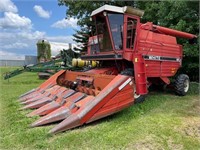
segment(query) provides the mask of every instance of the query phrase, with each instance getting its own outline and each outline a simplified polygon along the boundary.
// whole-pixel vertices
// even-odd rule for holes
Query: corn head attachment
[[[49,79],[36,89],[32,90],[24,95],[20,96],[20,100],[23,105],[26,105],[21,109],[35,109],[26,116],[42,116],[39,120],[35,121],[31,126],[34,127],[44,125],[55,122],[62,121],[52,129],[49,133],[56,133],[60,132],[94,121],[112,114],[117,112],[133,104],[134,100],[133,78],[129,76],[121,75],[115,75],[97,74],[94,72],[105,72],[107,69],[101,69],[97,70],[94,69],[87,72],[78,72],[66,71],[62,70],[57,73],[51,77]]]

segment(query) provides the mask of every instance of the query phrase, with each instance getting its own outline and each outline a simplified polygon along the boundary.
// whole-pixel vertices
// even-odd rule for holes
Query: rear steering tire
[[[175,86],[174,84],[175,88],[175,93],[180,96],[185,96],[187,93],[189,89],[190,82],[189,77],[185,74],[181,74],[177,76],[175,80]]]
[[[135,98],[134,103],[143,103],[141,102],[145,101],[145,95],[138,95],[136,92],[136,86],[134,86],[134,100]],[[120,73],[123,75],[129,76],[133,76],[133,69],[132,68],[128,68],[124,70]]]

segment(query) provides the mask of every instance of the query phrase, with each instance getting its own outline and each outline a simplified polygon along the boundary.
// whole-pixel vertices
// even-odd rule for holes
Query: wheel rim
[[[189,80],[185,80],[184,85],[184,92],[188,92],[189,88]]]
[[[136,99],[140,97],[140,95],[136,94],[136,91],[134,94],[134,98]]]
[[[134,83],[134,98],[136,99],[140,97],[142,95],[138,95],[136,92],[136,85]]]

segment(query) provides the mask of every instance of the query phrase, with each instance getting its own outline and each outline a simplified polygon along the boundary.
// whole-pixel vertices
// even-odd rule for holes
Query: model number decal
[[[147,60],[151,60],[164,61],[172,61],[181,62],[181,59],[179,58],[166,57],[160,56],[156,56],[146,55],[142,57]]]
[[[160,56],[149,56],[149,59],[154,60],[160,60]]]

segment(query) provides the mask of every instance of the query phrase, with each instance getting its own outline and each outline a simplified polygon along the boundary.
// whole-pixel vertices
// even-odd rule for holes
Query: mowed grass
[[[0,85],[1,90],[0,101],[0,122],[0,149],[76,149],[129,149],[133,150],[136,149],[140,150],[145,149],[184,149],[193,150],[200,149],[200,118],[199,83],[192,83],[189,95],[182,97],[177,96],[170,92],[165,92],[153,91],[149,93],[144,103],[140,104],[134,105],[118,113],[90,124],[55,135],[49,135],[48,132],[54,125],[35,128],[30,128],[29,125],[39,117],[29,118],[25,116],[31,110],[20,111],[21,105],[17,102],[18,96],[40,85],[45,80],[39,80],[36,73],[27,72],[10,79],[9,82],[2,79],[1,76]],[[14,68],[1,68],[1,74],[7,70],[10,70]]]

